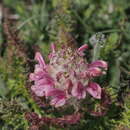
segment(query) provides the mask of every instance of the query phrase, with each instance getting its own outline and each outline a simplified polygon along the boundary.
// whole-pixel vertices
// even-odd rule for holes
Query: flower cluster
[[[84,56],[84,52],[88,47],[86,44],[75,50],[69,47],[64,46],[58,50],[56,50],[56,48],[54,44],[52,44],[51,47],[52,52],[49,55],[49,62],[50,63],[46,64],[42,56],[39,52],[36,52],[35,59],[38,63],[35,65],[35,69],[33,73],[30,74],[30,80],[35,82],[34,83],[34,84],[31,88],[34,93],[38,96],[40,97],[44,97],[51,102],[49,104],[55,107],[59,107],[62,106],[66,104],[77,102],[82,99],[86,99],[86,95],[90,95],[94,98],[96,99],[100,99],[102,91],[101,87],[97,83],[93,82],[93,78],[96,77],[100,76],[103,74],[105,74],[105,70],[107,70],[107,65],[106,61],[98,60],[89,64],[83,57]]]

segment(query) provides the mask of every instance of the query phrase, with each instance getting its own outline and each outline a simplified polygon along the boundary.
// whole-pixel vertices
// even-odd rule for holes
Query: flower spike
[[[34,93],[39,97],[43,97],[47,100],[49,100],[50,105],[54,106],[55,107],[61,107],[65,105],[72,105],[71,101],[75,107],[74,103],[80,102],[82,100],[86,98],[87,93],[91,95],[92,97],[90,98],[101,99],[101,94],[102,90],[100,86],[98,84],[91,81],[94,77],[97,77],[103,75],[105,71],[102,70],[107,70],[107,64],[105,61],[99,60],[93,62],[89,64],[87,62],[83,57],[84,56],[84,52],[88,47],[86,44],[82,46],[77,50],[74,51],[74,50],[69,47],[60,48],[60,49],[56,51],[55,48],[56,48],[54,44],[51,44],[51,48],[52,52],[49,55],[49,63],[47,64],[46,65],[41,55],[38,51],[35,56],[35,60],[39,62],[35,65],[35,69],[33,73],[31,73],[29,77],[31,81],[34,81],[34,85],[31,88]]]

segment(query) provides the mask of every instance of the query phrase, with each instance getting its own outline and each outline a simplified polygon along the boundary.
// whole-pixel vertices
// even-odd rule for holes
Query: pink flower
[[[97,99],[101,99],[101,89],[99,85],[95,83],[91,82],[91,79],[95,77],[100,76],[104,73],[102,69],[106,70],[107,68],[107,63],[101,60],[96,61],[89,64],[87,62],[83,57],[84,55],[84,51],[89,47],[86,45],[81,46],[78,50],[75,50],[75,51],[70,48],[65,46],[56,51],[54,43],[53,45],[52,43],[51,48],[52,52],[50,53],[49,58],[49,63],[45,64],[44,60],[39,52],[37,52],[35,56],[35,60],[39,62],[35,65],[35,67],[34,72],[30,74],[30,80],[35,82],[34,83],[34,84],[31,88],[34,93],[38,96],[43,97],[43,96],[48,100],[50,101],[50,105],[54,106],[55,107],[60,107],[71,102],[68,101],[72,101],[74,100],[75,102],[85,98],[87,92],[93,97]]]
[[[84,52],[88,47],[89,46],[85,44],[83,45],[79,48],[77,52],[80,56],[84,56]]]
[[[38,61],[38,62],[41,68],[42,66],[44,68],[46,65],[44,60],[43,59],[42,55],[38,52],[35,54],[35,60]]]
[[[103,74],[100,68],[96,67],[91,67],[87,69],[86,74],[88,77],[95,77],[99,76]]]
[[[53,90],[49,92],[48,96],[52,96],[52,100],[51,100],[50,104],[56,107],[58,107],[63,106],[66,102],[66,95],[64,91],[56,89],[53,89]]]
[[[37,72],[32,73],[29,75],[29,79],[32,81],[33,81],[36,80],[34,81],[39,80],[41,79],[46,75],[44,71],[39,71]]]
[[[60,95],[65,97],[65,92],[62,90],[55,88],[51,90],[48,94],[48,96],[57,97],[59,95]]]
[[[86,97],[86,93],[85,88],[82,84],[83,83],[79,82],[73,87],[72,91],[72,95],[78,98],[78,99],[82,99]]]
[[[34,91],[37,96],[41,97],[45,95],[44,91],[44,87],[42,86],[32,85],[34,86],[31,86],[32,91]]]
[[[47,78],[42,78],[44,79],[39,80],[36,82],[34,83],[37,85],[48,85],[53,86],[54,84],[53,80],[50,78],[51,79]]]
[[[63,106],[66,102],[66,101],[65,97],[61,96],[56,96],[58,97],[54,97],[51,101],[50,104],[53,106],[58,107]]]
[[[106,62],[101,60],[98,60],[93,62],[88,66],[93,67],[98,67],[106,69],[108,68],[108,66]]]
[[[50,55],[48,56],[50,60],[52,58],[56,56],[55,55],[56,50],[54,49],[56,49],[55,44],[52,43],[51,46],[51,51],[53,51],[49,54]]]
[[[91,82],[90,82],[87,87],[86,89],[88,93],[92,96],[97,99],[101,99],[101,88],[97,83]]]
[[[52,53],[55,53],[56,47],[54,43],[52,43],[51,46]]]

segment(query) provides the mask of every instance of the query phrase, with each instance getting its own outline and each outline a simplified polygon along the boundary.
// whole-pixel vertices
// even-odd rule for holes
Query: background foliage
[[[70,125],[69,129],[80,130],[117,130],[126,128],[130,128],[130,105],[129,101],[130,97],[130,26],[130,0],[61,0],[13,0],[4,0],[1,4],[3,7],[3,23],[0,27],[1,32],[0,37],[0,108],[0,129],[5,130],[19,130],[28,129],[29,124],[27,122],[24,117],[24,113],[28,111],[35,112],[40,115],[45,115],[45,113],[41,107],[35,103],[36,98],[29,93],[28,82],[28,74],[32,71],[34,64],[33,58],[35,50],[41,50],[41,51],[46,59],[49,52],[49,43],[59,40],[62,44],[63,40],[66,40],[62,34],[65,31],[72,35],[77,42],[77,46],[86,43],[90,46],[88,52],[86,52],[86,56],[90,61],[94,59],[102,59],[107,61],[109,65],[108,73],[97,81],[107,90],[111,97],[112,103],[106,115],[102,117],[94,117],[86,113],[85,118],[79,124],[72,127]],[[52,113],[48,115],[52,117]],[[53,130],[55,128],[49,128]]]

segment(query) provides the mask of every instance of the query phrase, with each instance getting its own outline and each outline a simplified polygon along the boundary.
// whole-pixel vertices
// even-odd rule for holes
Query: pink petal
[[[47,94],[49,95],[47,96],[54,96],[52,97],[63,96],[64,97],[65,96],[65,92],[62,90],[60,90],[55,88]]]
[[[53,86],[47,85],[46,84],[44,88],[45,96],[48,97],[50,93],[50,92],[54,90]]]
[[[40,66],[44,68],[46,65],[44,60],[43,59],[42,54],[41,56],[40,52],[36,52],[35,56],[35,60],[37,60],[39,62]]]
[[[53,51],[49,54],[48,58],[50,59],[56,56],[55,52],[55,48],[56,48],[54,43],[51,44],[51,50]]]
[[[78,50],[79,51],[83,51],[87,49],[88,47],[89,46],[85,44],[81,46]]]
[[[84,53],[83,53],[88,47],[89,46],[85,44],[81,46],[78,50],[79,51],[77,51],[80,56],[84,56]]]
[[[34,71],[35,73],[44,71],[42,66],[38,64],[35,65],[35,70]]]
[[[51,90],[53,91],[49,91],[47,96],[52,96],[52,100],[51,100],[50,104],[56,106],[54,107],[59,107],[64,105],[66,101],[66,95],[64,91],[62,90],[60,90],[55,88],[53,89]]]
[[[92,96],[97,99],[101,99],[101,87],[96,83],[92,82],[90,83],[89,83],[86,89],[88,93]]]
[[[37,86],[33,85],[32,87],[31,85],[31,89],[36,95],[40,97],[44,96],[45,92],[44,94],[44,90],[42,86]]]
[[[41,86],[48,85],[53,86],[53,85],[49,80],[45,79],[40,79],[42,80],[35,81],[35,85],[39,85],[37,86],[41,85],[39,86],[43,85]]]
[[[104,61],[102,60],[98,60],[93,62],[88,66],[93,67],[100,67],[106,69],[108,68],[108,64]]]
[[[36,81],[35,84],[40,85],[48,85],[53,86],[54,85],[54,81],[51,79],[47,78],[43,78],[41,79]]]
[[[102,69],[100,69],[96,67],[92,67],[88,68],[88,70],[86,72],[87,75],[91,77],[92,75],[92,77],[96,77],[102,75],[103,74],[101,70]]]
[[[63,97],[57,97],[53,99],[52,99],[50,103],[50,104],[56,106],[54,107],[59,107],[64,105],[66,103],[66,99]]]
[[[55,49],[56,47],[54,43],[51,44],[51,49],[53,53],[55,53]]]
[[[87,97],[86,96],[86,92],[84,87],[81,82],[78,82],[77,85],[72,88],[72,90],[71,94],[79,99]]]
[[[32,73],[29,75],[29,79],[32,81],[40,80],[43,76],[43,73],[42,72],[38,72],[36,73]]]
[[[54,90],[53,86],[47,85],[41,85],[37,86],[39,85],[35,85],[31,87],[32,91],[38,96],[42,97],[43,96],[48,96],[50,92]]]

